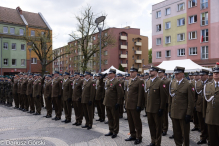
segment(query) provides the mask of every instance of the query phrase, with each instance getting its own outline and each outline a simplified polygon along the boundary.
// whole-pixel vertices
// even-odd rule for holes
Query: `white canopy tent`
[[[188,59],[184,59],[182,60],[178,60],[164,61],[160,64],[157,67],[167,70],[164,72],[169,73],[173,73],[174,69],[176,66],[185,67],[185,72],[191,72],[200,71],[201,69],[205,69],[211,71],[211,69],[210,68],[206,68],[199,65],[192,61],[193,60]],[[144,70],[144,72],[146,72],[149,70]]]
[[[106,74],[104,73],[107,73],[108,74],[110,69],[115,69],[116,70],[116,74],[117,74],[121,73],[119,74],[125,75],[126,73],[126,72],[121,71],[117,69],[113,66],[110,67],[110,68],[100,73]]]

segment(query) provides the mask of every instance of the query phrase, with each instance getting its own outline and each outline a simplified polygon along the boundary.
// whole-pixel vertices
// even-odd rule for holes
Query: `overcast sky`
[[[151,17],[152,5],[165,0],[0,0],[0,4],[1,6],[15,9],[19,5],[23,11],[27,11],[36,13],[41,12],[49,24],[52,28],[53,32],[53,49],[55,49],[66,45],[70,38],[69,34],[76,29],[77,22],[74,16],[80,15],[80,11],[88,5],[92,6],[94,13],[103,14],[101,13],[107,14],[106,23],[108,27],[115,27],[119,28],[127,26],[134,28],[140,28],[141,35],[148,36],[149,38],[149,47],[150,49],[152,46],[151,34],[152,36]]]

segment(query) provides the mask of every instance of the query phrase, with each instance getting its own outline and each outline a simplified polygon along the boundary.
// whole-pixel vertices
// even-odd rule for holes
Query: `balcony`
[[[142,68],[140,68],[139,67],[138,72],[142,72]]]
[[[127,49],[127,45],[120,45],[120,49]]]
[[[126,68],[127,66],[127,64],[122,64],[121,63],[122,67]]]
[[[120,54],[120,58],[127,58],[127,54]]]
[[[141,55],[142,53],[142,51],[135,51],[136,56],[137,55]]]
[[[127,36],[120,36],[120,40],[127,40]]]
[[[138,46],[142,46],[142,42],[135,42],[135,45]]]
[[[137,59],[136,58],[135,63],[140,63],[141,65],[142,61],[141,59]]]

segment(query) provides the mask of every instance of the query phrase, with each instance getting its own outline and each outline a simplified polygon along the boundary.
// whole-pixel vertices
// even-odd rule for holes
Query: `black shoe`
[[[147,117],[147,114],[146,114],[144,115],[143,116],[143,117]]]
[[[30,114],[35,113],[35,111],[31,111],[29,112]]]
[[[80,126],[81,124],[82,123],[77,123],[76,126]]]
[[[56,117],[55,117],[53,118],[52,119],[52,120],[56,120]]]
[[[71,125],[77,125],[79,123],[76,122]]]
[[[210,146],[210,141],[208,141],[208,146]]]
[[[191,131],[198,131],[199,129],[194,127]]]
[[[42,114],[35,112],[37,113],[32,114],[35,115],[40,115]]]
[[[166,136],[167,134],[167,132],[163,132],[162,135],[162,136]]]
[[[72,121],[70,120],[66,120],[65,123],[70,123]]]
[[[101,118],[100,122],[104,122],[106,120],[102,119]]]
[[[90,126],[88,126],[87,129],[88,130],[92,129],[92,127]]]
[[[95,121],[100,121],[102,119],[99,119]]]
[[[83,128],[88,128],[88,126],[86,125],[84,126],[81,127]]]
[[[52,116],[51,115],[47,115],[46,118],[51,118]]]
[[[56,117],[55,121],[61,120],[61,118]]]
[[[23,108],[23,112],[26,112],[28,110],[24,109]]]
[[[134,143],[136,145],[141,143],[143,141],[139,139],[136,139]]]
[[[113,134],[111,137],[112,139],[117,137],[117,134]]]
[[[129,138],[125,139],[125,141],[133,141],[137,139],[130,136]]]
[[[168,138],[170,139],[174,139],[174,135],[173,135]]]
[[[119,116],[120,119],[124,117],[123,116]]]
[[[201,132],[200,128],[198,131],[199,132]]]
[[[104,124],[108,124],[108,121],[105,121]]]
[[[61,121],[62,122],[66,122],[66,118],[65,120]]]
[[[126,117],[124,120],[128,120]]]
[[[19,108],[19,110],[24,110],[21,108]]]
[[[106,134],[104,135],[106,136],[112,136],[114,134],[110,132]]]
[[[196,143],[198,144],[206,144],[208,142],[205,140],[201,140]]]
[[[148,145],[146,146],[155,146],[155,144],[151,143]]]

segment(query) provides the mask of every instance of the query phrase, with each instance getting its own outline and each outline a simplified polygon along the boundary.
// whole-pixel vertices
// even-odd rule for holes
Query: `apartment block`
[[[219,0],[166,0],[152,6],[152,61],[154,65],[158,65],[163,61],[171,60],[190,59],[202,66],[209,67],[213,67],[219,55],[219,42],[216,40],[219,40],[219,16],[218,18]]]
[[[108,33],[114,37],[115,41],[115,45],[113,46],[108,46],[102,50],[101,57],[102,57],[101,70],[102,71],[106,70],[107,69],[113,65],[114,67],[119,68],[120,63],[123,66],[125,71],[128,72],[131,66],[133,66],[139,69],[139,72],[143,72],[142,68],[143,66],[148,64],[148,37],[140,35],[140,29],[135,28],[131,28],[128,26],[129,27],[121,28],[116,28],[114,27],[106,29],[102,31],[102,35],[109,35]],[[73,74],[76,70],[81,72],[81,68],[80,68],[83,58],[83,54],[81,50],[79,45],[78,48],[74,50],[74,53],[67,55],[69,56],[62,57],[54,61],[53,68],[53,70],[58,70],[62,72],[68,71],[69,72]],[[92,57],[92,59],[88,61],[87,65],[88,69],[89,70],[93,72],[99,72],[99,53],[95,53]],[[99,34],[97,33],[93,34],[91,42],[89,42],[89,48],[93,47],[92,46],[92,42],[97,40]],[[71,50],[73,47],[78,46],[77,41],[71,41],[73,42],[68,42],[68,47],[69,45]],[[62,53],[65,49],[65,47],[61,47],[54,50],[53,51],[57,53]]]

